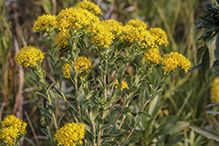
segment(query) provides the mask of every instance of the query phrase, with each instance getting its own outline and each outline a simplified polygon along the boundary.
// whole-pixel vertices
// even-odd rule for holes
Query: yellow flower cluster
[[[137,43],[141,48],[154,47],[155,47],[155,39],[153,35],[152,36],[148,30],[147,32],[147,25],[143,22],[137,19],[133,20],[130,20],[123,28],[123,34],[121,38],[123,40],[127,41],[132,44],[135,43]]]
[[[155,44],[159,45],[163,45],[167,46],[168,42],[167,35],[165,31],[164,31],[160,28],[159,28],[155,27],[157,28],[152,28],[148,31],[152,34],[151,35],[155,37]]]
[[[57,20],[57,24],[56,28],[61,31],[64,32],[67,30],[65,29],[78,30],[85,29],[87,27],[93,22],[97,21],[100,19],[92,13],[86,10],[87,9],[76,8],[70,7],[72,8],[67,8],[59,12],[59,13],[56,20]]]
[[[93,3],[86,0],[83,1],[77,4],[75,8],[79,8],[87,10],[95,14],[101,14],[101,11],[99,7]]]
[[[44,15],[46,14],[43,15],[39,17],[38,18],[34,23],[33,30],[34,32],[39,31],[44,31],[48,32],[52,30],[57,24],[56,23],[56,16],[54,15]]]
[[[88,71],[88,68],[89,70],[92,66],[92,61],[83,56],[81,56],[77,58],[76,63],[76,67],[75,68],[77,72],[82,66],[84,66],[80,71],[79,73],[82,73],[84,71]]]
[[[165,54],[162,58],[161,64],[163,65],[162,67],[164,71],[164,75],[165,74],[168,72],[173,71],[177,68],[181,68],[184,69],[185,72],[189,72],[187,71],[192,67],[191,63],[186,57],[181,54],[177,52],[172,52],[169,54]]]
[[[38,64],[36,63],[41,63],[44,58],[44,53],[41,52],[41,50],[36,48],[32,46],[28,46],[23,48],[16,54],[15,58],[15,62],[19,65],[21,65],[27,67],[33,65],[31,66],[35,66]]]
[[[216,77],[213,82],[211,88],[210,95],[211,93],[211,100],[215,102],[219,103],[219,77]]]
[[[114,37],[117,37],[122,34],[122,32],[123,24],[120,22],[116,21],[112,19],[109,19],[104,21],[106,26],[107,25],[108,25],[110,30],[110,32],[114,34]]]
[[[77,58],[75,65],[75,70],[77,71],[83,66],[84,66],[80,71],[79,73],[83,73],[81,72],[85,71],[87,72],[92,66],[92,61],[83,56],[81,56]],[[70,71],[71,65],[67,63],[65,63],[62,68],[64,76],[66,77],[64,78],[69,78],[70,76]],[[74,63],[72,60],[72,64]]]
[[[127,82],[123,80],[121,84],[120,90],[129,89]],[[119,87],[119,83],[118,78],[114,84],[116,85],[115,88],[118,89]]]
[[[13,145],[15,141],[15,139],[24,134],[26,134],[26,129],[27,123],[26,123],[21,120],[17,118],[13,115],[10,115],[6,117],[0,124],[0,141],[3,142],[7,143],[9,145]]]
[[[66,48],[69,44],[67,40],[66,39],[66,38],[69,39],[71,38],[71,36],[69,32],[67,31],[65,32],[59,32],[56,37],[55,42],[56,45],[58,42],[58,50],[60,50]]]
[[[78,144],[82,144],[81,138],[82,139],[83,139],[85,134],[85,127],[86,125],[82,123],[81,124],[77,123],[72,123],[74,122],[66,124],[64,127],[63,127],[58,130],[54,136],[54,141],[55,139],[58,143],[58,145],[69,146],[76,146]]]
[[[106,23],[103,21],[96,21],[96,22],[92,24],[92,25],[87,28],[86,33],[90,34],[91,39],[91,43],[95,43],[98,46],[105,47],[103,48],[108,48],[112,42],[114,38],[114,36],[112,32],[110,30],[109,23],[107,26]]]
[[[65,78],[70,78],[70,71],[71,65],[69,63],[65,63],[62,68],[63,73]],[[73,65],[73,61],[71,61],[72,63]]]
[[[156,64],[156,65],[160,64],[161,56],[159,52],[159,49],[157,48],[152,48],[150,49],[146,52],[144,54],[144,59],[147,60],[145,61],[150,63],[151,62]]]

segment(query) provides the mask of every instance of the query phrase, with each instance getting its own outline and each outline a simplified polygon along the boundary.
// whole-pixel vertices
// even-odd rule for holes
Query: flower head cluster
[[[168,42],[167,35],[165,31],[160,28],[159,28],[155,27],[157,28],[152,28],[148,31],[152,34],[151,35],[155,37],[155,43],[158,47],[158,45],[163,45],[167,46]]]
[[[34,32],[39,31],[44,31],[48,32],[52,30],[57,24],[56,20],[56,16],[54,15],[44,15],[46,14],[43,15],[38,17],[38,18],[34,23],[33,30]]]
[[[70,78],[70,71],[71,65],[69,63],[65,63],[62,68],[63,73],[65,78]],[[71,61],[72,63],[73,65],[73,61]]]
[[[120,90],[129,89],[127,82],[123,80],[121,84]],[[119,83],[118,78],[115,83],[113,84],[115,84],[115,88],[118,89],[119,87]]]
[[[93,3],[86,0],[83,1],[77,4],[75,8],[79,8],[87,10],[95,14],[101,14],[101,11],[99,7]]]
[[[219,103],[219,77],[216,77],[213,82],[213,84],[212,84],[210,93],[211,95],[211,100]]]
[[[41,52],[41,50],[36,48],[32,46],[28,46],[23,48],[16,54],[15,58],[15,62],[19,65],[21,65],[27,67],[33,65],[31,66],[35,66],[38,64],[36,63],[41,63],[44,58],[44,53]]]
[[[92,66],[92,61],[83,56],[79,56],[81,57],[78,57],[75,63],[75,70],[77,71],[82,67],[83,67],[80,71],[79,73],[81,73],[85,71],[87,72]],[[65,77],[65,78],[69,78],[70,76],[70,71],[71,65],[69,63],[65,63],[62,68],[63,73]],[[74,64],[73,60],[72,63],[73,64]]]
[[[147,25],[143,22],[137,19],[133,20],[130,20],[123,28],[123,34],[121,38],[123,40],[127,41],[132,44],[135,43],[137,43],[141,48],[154,47],[155,45],[155,38],[147,29]]]
[[[164,71],[164,75],[165,74],[168,72],[173,71],[177,68],[181,68],[185,70],[185,72],[189,72],[188,71],[191,67],[192,66],[190,61],[184,56],[181,54],[177,52],[171,52],[170,54],[166,54],[163,56],[161,64],[163,65],[162,67]]]
[[[117,37],[122,34],[122,32],[123,24],[120,22],[116,21],[112,19],[109,19],[104,21],[106,26],[107,25],[108,25],[110,30],[110,32],[112,32],[113,33],[115,37]]]
[[[84,71],[88,71],[92,66],[92,61],[83,56],[79,56],[81,57],[78,57],[75,64],[77,66],[75,68],[77,72],[81,67],[83,67],[80,71],[79,73],[82,73]]]
[[[82,144],[81,138],[82,139],[83,139],[85,134],[85,127],[86,125],[82,123],[81,124],[77,123],[72,123],[74,122],[66,124],[64,127],[63,127],[58,130],[54,136],[54,141],[55,139],[58,143],[58,145],[68,146],[72,145],[70,146],[76,146],[78,144]]]
[[[146,61],[146,62],[150,63],[151,62],[157,65],[160,64],[161,58],[161,54],[160,56],[159,49],[157,48],[152,48],[150,49],[146,52],[144,54],[144,58]]]
[[[0,124],[0,141],[3,142],[7,143],[9,145],[13,145],[16,138],[18,138],[24,134],[26,133],[26,129],[27,123],[26,123],[21,120],[17,118],[13,115],[10,115],[6,117]]]
[[[66,38],[69,39],[71,38],[71,36],[69,32],[67,31],[65,32],[59,32],[56,37],[55,42],[56,45],[58,42],[58,50],[60,50],[66,48],[69,44],[67,40],[66,39]]]
[[[61,31],[64,32],[67,30],[65,29],[77,30],[81,30],[87,28],[91,23],[99,20],[99,18],[92,13],[87,10],[79,8],[75,8],[71,7],[72,8],[67,8],[59,12],[58,16],[57,17],[57,26],[56,28]]]
[[[114,38],[114,36],[112,32],[110,30],[110,26],[108,25],[103,21],[96,21],[96,22],[89,26],[86,31],[87,34],[90,35],[91,39],[91,43],[94,43],[99,46],[106,48],[108,48],[112,42]]]

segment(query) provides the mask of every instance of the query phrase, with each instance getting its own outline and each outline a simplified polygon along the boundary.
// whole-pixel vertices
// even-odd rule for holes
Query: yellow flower
[[[77,71],[83,66],[84,66],[80,71],[79,73],[83,73],[81,72],[85,71],[87,72],[92,66],[92,61],[83,56],[81,56],[77,58],[75,65],[75,70]],[[69,78],[70,76],[70,71],[71,65],[67,63],[65,63],[62,68],[63,73],[65,77],[65,78]],[[74,63],[72,60],[72,64],[74,64]]]
[[[64,31],[63,33],[63,31],[59,32],[56,37],[55,42],[55,44],[59,43],[58,47],[58,51],[59,50],[66,48],[69,44],[67,40],[66,39],[66,38],[70,39],[71,37],[71,36],[68,30]],[[65,30],[64,28],[63,30]]]
[[[70,78],[70,71],[71,65],[67,63],[65,63],[62,68],[63,73],[65,78]],[[71,61],[72,63],[73,65],[73,61]]]
[[[92,66],[92,61],[83,56],[81,56],[77,58],[76,63],[76,67],[75,68],[77,72],[82,66],[84,66],[80,71],[79,73],[82,73],[84,71],[88,71],[88,68],[89,70]]]
[[[93,3],[86,0],[85,0],[81,2],[76,5],[75,8],[78,8],[85,9],[95,14],[101,14],[101,10],[98,6]]]
[[[219,77],[216,77],[213,82],[211,88],[210,95],[211,93],[211,100],[215,102],[218,102],[219,104]]]
[[[87,28],[86,32],[91,38],[91,43],[95,43],[98,47],[99,46],[106,48],[110,48],[109,47],[112,42],[114,38],[114,36],[112,32],[110,30],[110,26],[105,23],[104,21],[99,21],[99,20],[95,22]]]
[[[26,134],[26,129],[27,123],[26,123],[21,120],[17,118],[13,115],[10,115],[8,116],[1,122],[0,127],[0,141],[3,142],[7,143],[9,145],[13,145],[16,138],[20,136],[21,135]]]
[[[57,29],[62,31],[62,29],[67,30],[65,29],[80,30],[87,28],[92,22],[97,21],[100,19],[92,13],[84,9],[79,8],[75,8],[71,7],[72,8],[67,8],[59,12],[59,13],[56,20],[57,20],[57,25],[56,27]]]
[[[48,32],[52,29],[57,25],[56,18],[56,16],[54,15],[44,15],[46,14],[43,15],[38,17],[37,19],[34,23],[33,30],[34,32],[39,31],[46,31]]]
[[[120,89],[122,90],[126,88],[127,89],[129,89],[127,82],[126,82],[123,80],[121,84],[121,88]]]
[[[32,46],[28,46],[23,48],[16,54],[15,58],[15,62],[19,65],[21,65],[27,67],[33,65],[31,66],[35,66],[38,64],[36,63],[41,63],[44,58],[44,53],[41,52],[41,50],[36,48]]]
[[[192,66],[191,62],[184,56],[181,54],[177,52],[171,52],[170,54],[166,54],[163,56],[161,64],[163,65],[162,67],[164,71],[164,74],[166,74],[166,72],[174,71],[176,68],[180,68],[184,69],[185,72],[189,72],[188,71]]]
[[[123,28],[123,33],[121,39],[125,41],[127,41],[131,44],[136,43],[142,48],[153,47],[155,47],[155,38],[147,29],[147,25],[143,22],[137,19],[133,20],[130,20]]]
[[[150,62],[154,63],[158,65],[160,63],[161,57],[160,52],[159,54],[159,49],[157,48],[152,48],[148,50],[146,50],[148,51],[144,53],[144,58],[147,62],[151,63]]]
[[[114,84],[116,85],[115,88],[118,89],[119,84],[118,80],[118,78]]]
[[[121,84],[120,90],[123,90],[126,89],[124,88],[129,89],[127,82],[123,80]],[[116,85],[115,88],[118,89],[119,85],[118,78],[114,84]]]
[[[119,37],[118,36],[123,33],[122,32],[123,24],[120,22],[116,21],[112,19],[109,19],[104,21],[105,25],[108,25],[110,30],[115,36],[115,37]]]
[[[152,34],[151,35],[155,37],[155,42],[157,46],[159,45],[163,45],[167,46],[168,42],[168,40],[166,32],[164,31],[160,28],[155,27],[157,28],[152,28],[148,31]]]
[[[77,123],[72,123],[74,122],[66,124],[64,127],[63,127],[58,130],[54,136],[54,140],[57,140],[58,144],[58,145],[69,146],[74,146],[78,144],[82,144],[81,138],[82,139],[83,139],[85,134],[85,127],[86,125],[82,123],[81,124]]]

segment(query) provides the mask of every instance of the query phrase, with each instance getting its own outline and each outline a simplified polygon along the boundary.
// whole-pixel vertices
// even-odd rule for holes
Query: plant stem
[[[133,95],[133,94],[134,93],[130,94],[129,99],[128,99],[126,104],[121,110],[119,114],[114,122],[110,128],[107,132],[106,134],[108,134],[114,126],[121,115],[125,107],[128,106],[129,102]]]
[[[126,138],[124,142],[125,143],[129,138],[133,132],[135,128],[136,127],[141,115],[141,114],[142,113],[138,114],[138,116],[136,120],[134,125],[129,134]],[[145,102],[140,111],[142,112],[147,104],[151,98],[151,96],[149,96],[147,100]]]

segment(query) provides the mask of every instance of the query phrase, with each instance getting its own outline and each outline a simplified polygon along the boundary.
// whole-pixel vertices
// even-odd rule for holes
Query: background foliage
[[[29,78],[32,73],[24,73],[28,69],[19,67],[14,62],[14,56],[21,46],[33,45],[44,50],[47,48],[46,43],[38,39],[40,35],[37,33],[33,33],[32,26],[37,17],[45,13],[53,14],[57,14],[61,9],[72,6],[79,1],[75,0],[24,0],[12,1],[6,0],[0,2],[0,82],[1,80],[0,89],[0,117],[10,114],[14,114],[28,123],[28,133],[23,141],[24,145],[49,145],[46,138],[40,130],[41,126],[39,123],[40,117],[39,109],[28,102],[30,100],[38,101],[36,94],[33,94],[36,88]],[[135,145],[139,145],[143,144],[148,145],[156,144],[163,145],[219,145],[216,141],[203,137],[189,128],[187,124],[203,127],[209,131],[218,133],[218,117],[211,114],[206,114],[207,109],[204,107],[211,102],[209,96],[209,87],[204,82],[200,70],[196,70],[185,75],[183,71],[179,71],[173,74],[167,79],[169,84],[164,86],[164,91],[150,103],[146,110],[154,116],[150,121],[147,117],[143,118],[135,132],[136,135],[140,136],[140,140]],[[169,44],[167,48],[160,49],[165,53],[172,51],[177,51],[183,54],[190,59],[195,66],[198,61],[196,54],[197,50],[203,45],[198,39],[204,32],[201,30],[197,31],[194,27],[194,23],[201,22],[195,17],[203,15],[198,8],[204,8],[203,0],[167,0],[169,1],[157,0],[152,1],[148,0],[93,0],[102,10],[104,19],[112,18],[122,22],[126,22],[132,18],[137,18],[146,21],[150,27],[160,27],[166,31],[169,39]],[[45,60],[44,64],[47,68],[47,80],[52,83],[53,79],[49,74],[51,68]],[[63,108],[61,102],[57,101],[57,115],[61,116],[61,110],[67,110]],[[213,73],[209,70],[208,75],[209,85],[214,77]],[[140,102],[137,98],[132,102],[136,105],[134,108],[140,107]],[[63,121],[69,121],[71,117],[65,116]],[[135,67],[131,65],[127,68],[131,71]],[[150,76],[151,82],[155,78],[153,74]],[[218,110],[217,106],[212,106],[213,110]],[[72,89],[64,88],[66,93]],[[186,121],[189,123],[183,123],[180,121]],[[157,137],[160,140],[158,144]],[[170,131],[168,127],[172,127]]]

